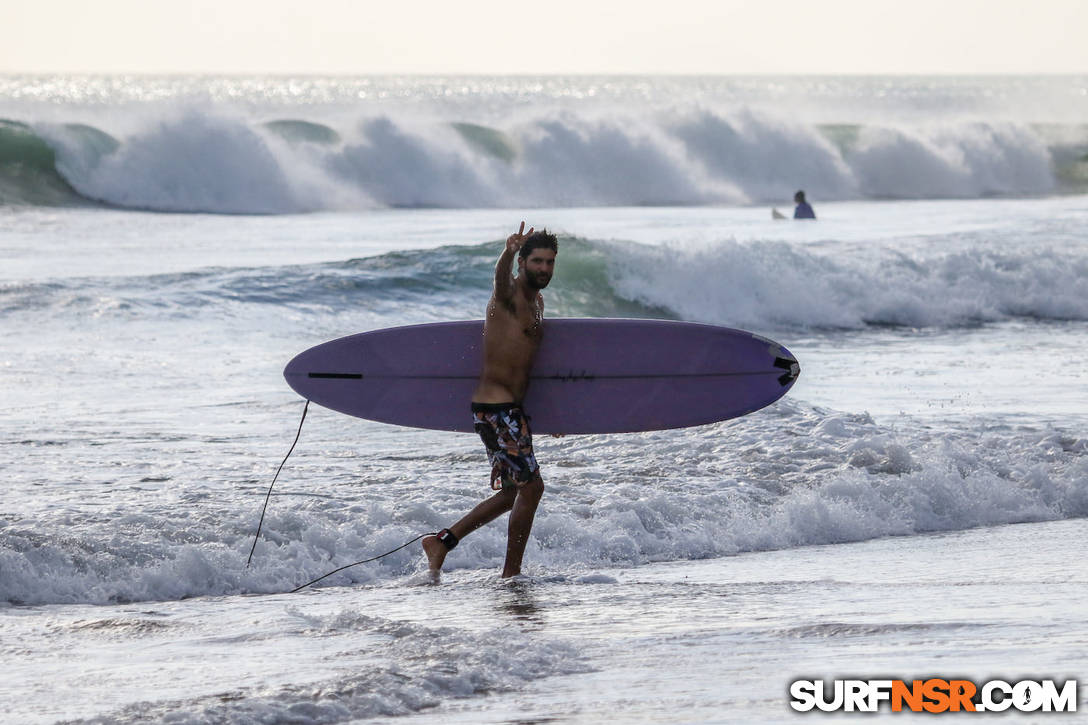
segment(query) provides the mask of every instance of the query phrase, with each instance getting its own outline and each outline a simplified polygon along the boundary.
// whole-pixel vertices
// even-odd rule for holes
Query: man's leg
[[[518,489],[516,497],[513,501],[508,530],[507,554],[502,577],[506,578],[520,574],[523,555],[525,550],[537,507],[544,491],[544,485],[538,471],[530,480]]]
[[[460,540],[475,530],[485,525],[514,507],[518,492],[513,488],[506,488],[481,502],[460,520],[448,528]],[[430,571],[437,573],[440,569],[449,550],[436,536],[427,536],[421,542],[428,559]],[[532,512],[528,520],[530,527],[532,522]]]

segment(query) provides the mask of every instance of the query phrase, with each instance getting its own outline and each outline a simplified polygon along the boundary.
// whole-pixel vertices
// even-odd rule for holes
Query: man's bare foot
[[[423,538],[421,543],[428,560],[429,569],[431,573],[437,576],[440,571],[448,550],[444,543],[436,536],[432,535]]]

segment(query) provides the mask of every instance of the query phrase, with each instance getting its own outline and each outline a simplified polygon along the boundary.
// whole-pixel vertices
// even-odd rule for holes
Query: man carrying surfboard
[[[437,576],[448,552],[471,532],[509,511],[507,552],[502,577],[520,575],[522,559],[534,518],[544,487],[533,450],[529,419],[521,405],[528,386],[531,368],[542,337],[544,301],[540,291],[548,285],[553,274],[557,250],[557,238],[545,230],[534,233],[533,227],[526,233],[523,221],[518,232],[509,236],[496,265],[493,293],[487,307],[484,329],[483,368],[470,405],[474,428],[484,442],[492,468],[491,483],[496,493],[479,504],[452,526],[422,540],[430,571]],[[512,276],[516,257],[518,276]]]

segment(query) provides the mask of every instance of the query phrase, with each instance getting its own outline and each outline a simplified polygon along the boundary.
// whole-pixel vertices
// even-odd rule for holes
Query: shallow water
[[[571,576],[543,574],[504,584],[492,573],[459,571],[447,574],[439,586],[411,585],[411,579],[361,587],[330,587],[293,595],[230,596],[112,606],[56,605],[5,610],[1,619],[9,674],[2,687],[11,717],[23,723],[88,717],[106,722],[306,721],[319,722],[378,722],[394,715],[458,722],[677,722],[786,721],[798,716],[788,706],[788,683],[797,678],[954,676],[969,673],[973,679],[1083,678],[1086,629],[1079,612],[1088,587],[1078,566],[1088,531],[1080,520],[1011,526],[657,564]]]

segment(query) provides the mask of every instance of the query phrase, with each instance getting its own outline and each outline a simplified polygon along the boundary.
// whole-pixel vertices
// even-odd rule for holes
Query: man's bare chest
[[[533,342],[538,342],[542,334],[543,312],[542,302],[539,298],[531,303],[526,300],[512,300],[501,303],[494,303],[490,306],[488,323],[490,327],[498,327],[509,328],[511,333],[517,331],[526,339]]]

